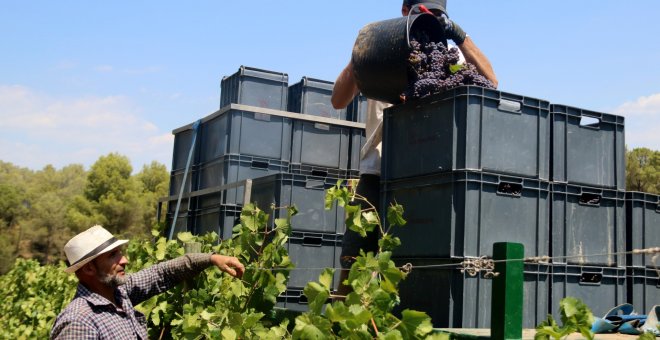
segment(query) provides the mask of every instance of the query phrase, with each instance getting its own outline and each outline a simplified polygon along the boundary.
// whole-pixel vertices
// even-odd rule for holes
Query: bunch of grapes
[[[422,98],[432,94],[444,91],[454,87],[465,85],[476,85],[488,88],[495,88],[491,81],[490,81],[478,73],[474,65],[466,62],[461,65],[458,64],[460,58],[458,49],[455,47],[448,48],[441,42],[436,43],[425,39],[417,39],[413,38],[410,42],[412,50],[409,56],[408,61],[410,66],[408,87],[402,95],[405,100]]]

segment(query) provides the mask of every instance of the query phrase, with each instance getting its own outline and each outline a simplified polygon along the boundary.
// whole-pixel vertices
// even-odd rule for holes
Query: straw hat
[[[91,261],[98,256],[128,242],[128,240],[118,240],[108,231],[100,225],[96,225],[77,235],[67,242],[64,247],[64,251],[67,258],[67,263],[69,267],[65,269],[65,272],[72,273],[76,271],[87,263]]]

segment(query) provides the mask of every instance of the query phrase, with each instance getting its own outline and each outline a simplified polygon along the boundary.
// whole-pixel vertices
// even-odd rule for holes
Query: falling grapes
[[[425,97],[429,95],[447,90],[454,87],[465,85],[475,85],[490,88],[495,88],[492,82],[480,75],[473,64],[465,62],[461,65],[457,65],[460,59],[459,50],[455,47],[447,48],[443,43],[430,41],[424,36],[419,39],[412,38],[410,43],[411,51],[408,60],[410,67],[408,87],[402,95],[403,99],[416,99]]]

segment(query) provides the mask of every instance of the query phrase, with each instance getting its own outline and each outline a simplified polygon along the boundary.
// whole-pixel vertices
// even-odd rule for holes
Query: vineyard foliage
[[[57,266],[51,265],[42,266],[35,260],[18,259],[8,273],[0,277],[0,294],[3,298],[0,308],[0,339],[44,339],[48,337],[52,325],[57,315],[71,300],[75,292],[77,281],[76,277],[63,272],[65,267],[63,263]]]
[[[290,272],[295,270],[285,247],[291,230],[290,219],[296,212],[294,207],[272,209],[287,209],[287,218],[275,219],[271,226],[268,215],[253,205],[245,205],[231,239],[221,241],[215,233],[199,236],[188,233],[179,233],[176,240],[167,240],[154,230],[151,240],[133,240],[127,245],[126,253],[130,261],[128,271],[134,272],[162,261],[175,258],[185,253],[186,245],[199,244],[202,252],[211,252],[238,257],[247,266],[243,279],[236,279],[216,269],[210,269],[163,294],[154,297],[135,307],[147,316],[149,336],[155,338],[195,339],[202,338],[245,339],[310,339],[315,338],[392,339],[447,338],[446,334],[433,334],[431,320],[425,313],[406,310],[397,315],[392,313],[399,300],[397,284],[407,276],[390,260],[391,250],[401,243],[384,228],[373,206],[364,208],[354,203],[355,193],[339,183],[327,192],[325,205],[329,206],[335,201],[346,209],[346,226],[362,234],[377,228],[383,233],[378,253],[362,253],[351,267],[347,281],[354,290],[345,297],[334,296],[332,290],[333,268],[324,269],[317,282],[309,282],[303,291],[309,303],[309,311],[302,313],[287,311],[276,307],[277,296],[284,292]],[[63,273],[64,264],[40,266],[36,261],[18,260],[9,273],[0,278],[0,291],[7,298],[0,311],[0,336],[4,338],[46,338],[57,314],[72,299],[77,282],[75,276]],[[405,224],[402,207],[395,205],[388,208],[387,217],[390,226],[400,226]]]

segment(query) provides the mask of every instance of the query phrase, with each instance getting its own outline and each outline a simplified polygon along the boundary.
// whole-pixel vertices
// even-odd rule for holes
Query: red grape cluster
[[[406,100],[422,98],[435,93],[442,92],[454,87],[465,85],[475,85],[490,88],[495,88],[490,81],[478,73],[474,65],[466,62],[458,66],[460,58],[458,49],[455,47],[447,48],[442,42],[424,42],[425,39],[421,39],[421,42],[414,38],[409,42],[412,49],[408,59],[410,67],[408,86],[402,97]]]

